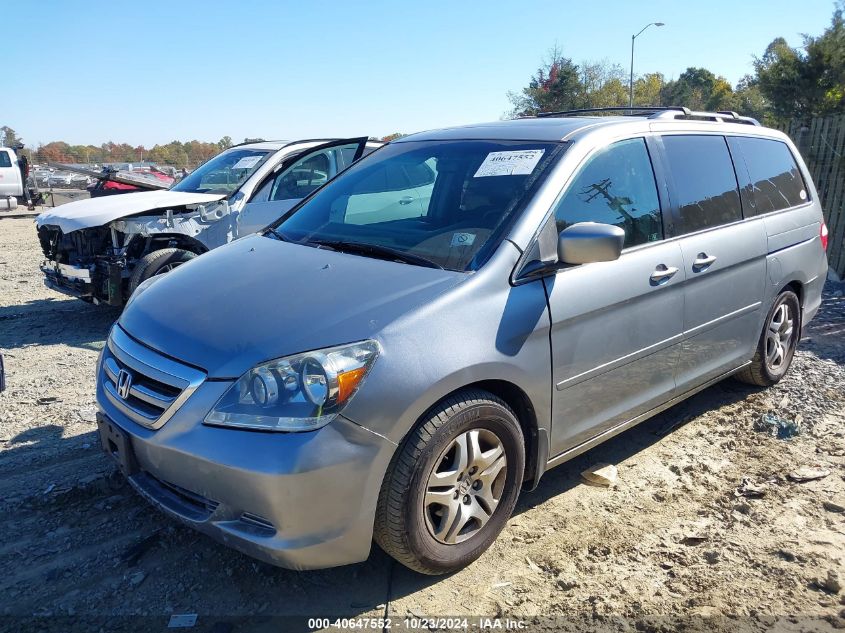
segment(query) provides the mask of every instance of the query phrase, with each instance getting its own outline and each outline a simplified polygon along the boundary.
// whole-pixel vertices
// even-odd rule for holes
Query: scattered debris
[[[95,407],[86,407],[79,410],[78,413],[80,419],[86,422],[96,423],[96,413],[97,411]]]
[[[753,425],[754,431],[765,432],[779,439],[788,439],[800,434],[801,430],[801,420],[799,419],[792,421],[785,419],[770,413],[763,414]]]
[[[591,467],[581,473],[582,478],[589,484],[598,486],[607,487],[611,486],[616,483],[618,472],[616,466],[612,464],[607,464],[601,463]]]
[[[509,581],[505,582],[502,582],[494,583],[491,588],[495,589],[507,587],[512,585],[513,583]]]
[[[842,589],[842,585],[837,571],[833,570],[829,570],[825,579],[817,579],[814,583],[821,589],[832,594],[838,594]]]
[[[766,495],[768,487],[767,483],[756,484],[752,482],[750,478],[743,478],[739,487],[738,486],[733,494],[737,497],[756,498],[760,498]]]
[[[142,583],[146,577],[146,574],[142,571],[137,571],[129,576],[129,582],[132,587],[136,587]]]
[[[695,546],[709,540],[709,535],[703,533],[697,532],[684,535],[680,542],[681,544],[691,546]]]
[[[782,549],[777,550],[776,554],[782,559],[788,562],[794,562],[797,560],[797,556],[792,552],[786,549],[780,548]]]
[[[807,482],[824,478],[830,474],[830,471],[826,469],[802,466],[795,471],[789,472],[788,477],[793,481],[799,483]]]
[[[825,510],[835,513],[845,513],[845,501],[841,502],[838,502],[830,500],[823,500],[822,504]]]
[[[543,570],[535,563],[528,557],[526,555],[525,560],[531,570],[537,573],[543,573]]]
[[[57,397],[39,397],[36,402],[40,405],[46,405],[58,402],[61,400]]]
[[[716,564],[720,560],[721,556],[720,552],[715,550],[709,550],[704,553],[704,557],[707,563],[712,564]]]
[[[556,585],[557,585],[559,589],[566,591],[573,589],[579,586],[579,583],[575,578],[559,576],[556,581]]]
[[[198,615],[194,613],[192,614],[175,614],[171,615],[168,624],[168,628],[190,628],[196,625]]]

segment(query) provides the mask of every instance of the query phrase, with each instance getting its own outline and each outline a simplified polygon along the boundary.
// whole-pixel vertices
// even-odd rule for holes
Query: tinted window
[[[417,187],[425,186],[434,183],[435,175],[433,171],[427,163],[420,163],[406,167],[406,172],[412,186]]]
[[[11,167],[12,164],[8,152],[0,151],[0,167]]]
[[[298,199],[305,197],[313,191],[327,182],[330,177],[330,166],[329,157],[323,152],[305,158],[288,168],[276,181],[270,196],[271,201]]]
[[[616,225],[625,231],[625,248],[662,239],[662,223],[655,179],[644,139],[639,138],[616,143],[592,156],[573,181],[555,209],[558,233],[573,223],[590,221]]]
[[[740,220],[742,216],[738,186],[731,159],[725,139],[721,136],[681,136],[663,136],[663,142],[677,197],[678,215],[675,228],[676,234],[684,234]]]
[[[731,146],[739,148],[750,176],[754,205],[754,209],[746,209],[746,215],[756,215],[784,209],[804,203],[807,198],[804,182],[791,151],[785,143],[774,140],[758,138],[734,137],[731,141]]]
[[[373,170],[367,178],[363,179],[355,193],[357,194],[402,191],[411,187],[411,184],[407,177],[406,171],[401,164],[387,163],[381,169]]]

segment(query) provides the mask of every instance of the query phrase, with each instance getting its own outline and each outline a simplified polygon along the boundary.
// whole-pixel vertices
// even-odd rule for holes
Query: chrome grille
[[[103,353],[100,378],[105,395],[112,404],[128,417],[139,424],[152,429],[159,429],[204,380],[205,373],[167,358],[134,341],[119,326],[115,326],[110,334],[107,346]],[[122,391],[120,377],[123,372],[124,378]]]

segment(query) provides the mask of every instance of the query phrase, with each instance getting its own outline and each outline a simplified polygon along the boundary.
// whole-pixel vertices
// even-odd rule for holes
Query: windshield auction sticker
[[[256,165],[260,160],[263,157],[259,155],[260,156],[249,156],[241,158],[240,160],[231,167],[231,169],[249,169]]]
[[[531,173],[538,163],[544,153],[545,149],[533,149],[529,150],[490,152],[474,174],[474,178],[493,176],[516,175],[527,175]]]

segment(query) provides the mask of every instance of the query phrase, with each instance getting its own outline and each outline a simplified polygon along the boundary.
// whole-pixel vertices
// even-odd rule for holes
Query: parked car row
[[[97,364],[98,424],[103,445],[138,492],[159,509],[232,547],[276,565],[305,570],[366,560],[373,540],[400,563],[425,574],[451,573],[478,558],[502,531],[522,490],[536,487],[543,473],[729,375],[762,387],[777,383],[789,368],[802,328],[818,312],[826,270],[827,232],[815,188],[797,150],[784,134],[732,113],[691,112],[682,108],[655,108],[630,116],[572,116],[566,113],[418,133],[377,148],[363,139],[247,144],[223,152],[168,192],[135,194],[58,208],[38,218],[48,284],[92,300],[126,305]]]
[[[46,179],[46,186],[54,188],[62,188],[85,189],[91,185],[94,180],[90,177],[82,174],[64,171],[53,171]]]

